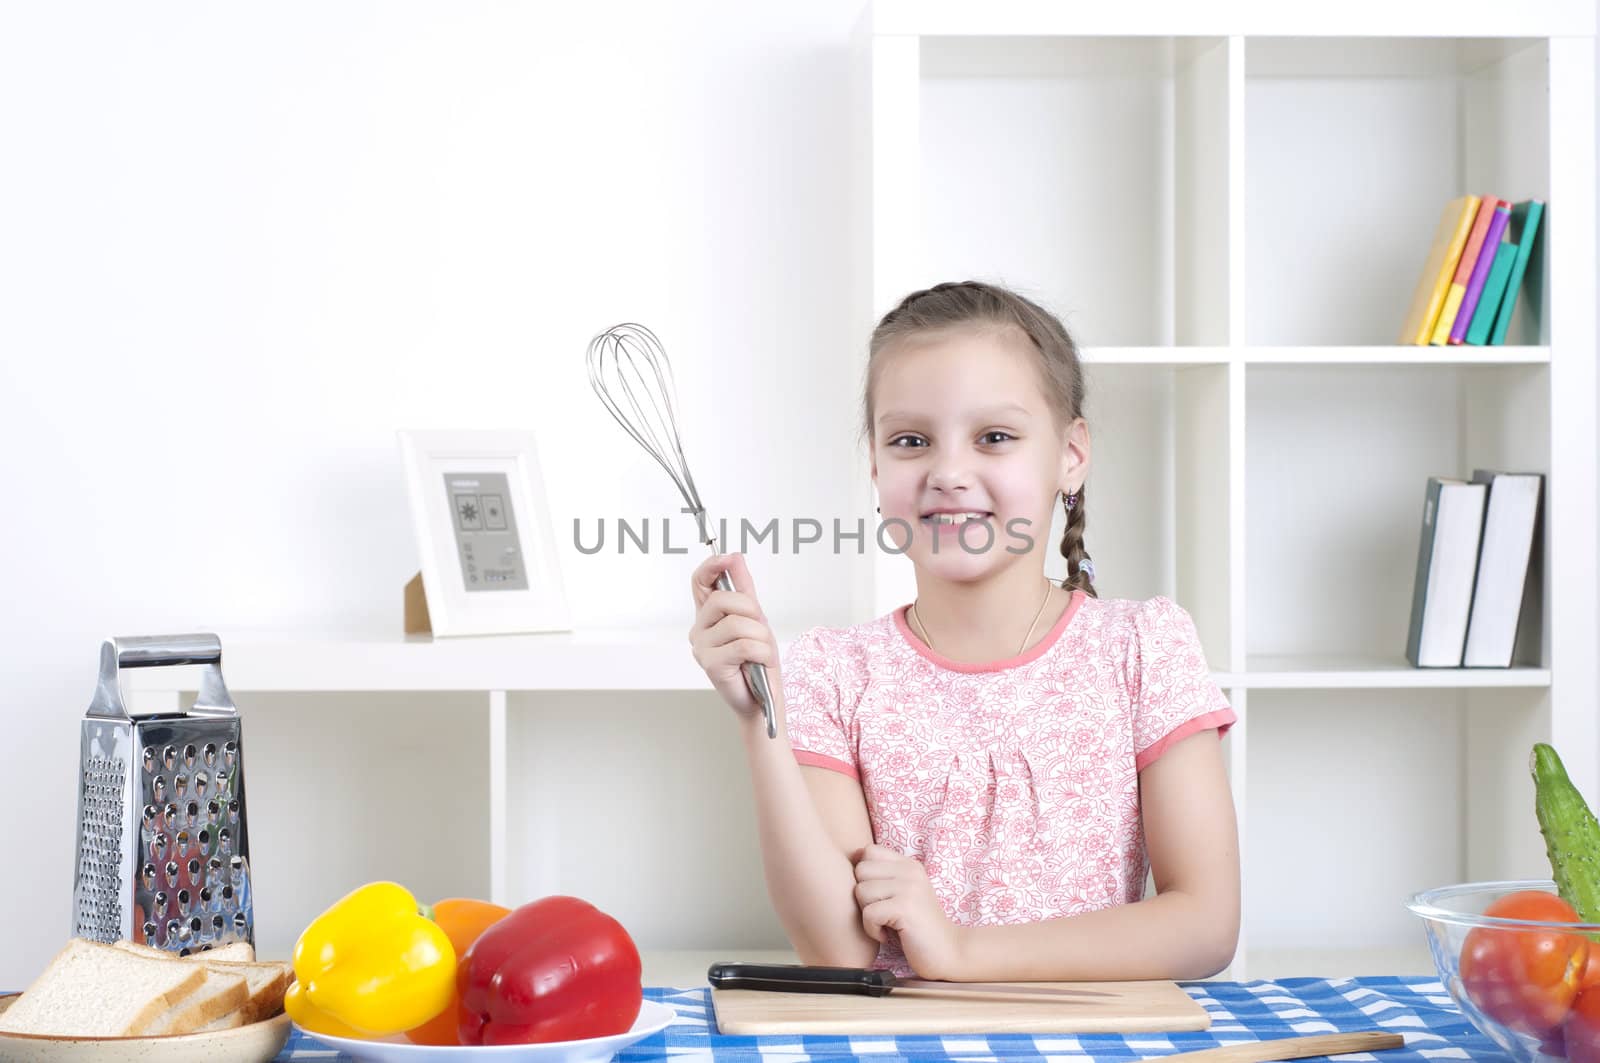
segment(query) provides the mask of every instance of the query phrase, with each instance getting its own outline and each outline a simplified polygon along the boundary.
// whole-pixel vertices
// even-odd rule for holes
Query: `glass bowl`
[[[1484,911],[1498,899],[1527,889],[1555,893],[1555,885],[1550,879],[1469,883],[1424,891],[1407,901],[1407,908],[1423,919],[1432,957],[1446,991],[1478,1030],[1522,1063],[1545,1063],[1557,1059],[1588,1063],[1600,1060],[1600,1023],[1567,1011],[1567,1003],[1582,978],[1589,948],[1600,951],[1600,924],[1552,922],[1485,916]],[[1469,949],[1472,953],[1463,976],[1463,956]]]

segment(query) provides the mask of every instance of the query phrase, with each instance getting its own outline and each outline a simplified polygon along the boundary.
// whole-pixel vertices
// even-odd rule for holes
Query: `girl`
[[[1084,549],[1084,489],[1091,456],[1076,345],[1056,318],[1019,294],[970,281],[914,292],[879,322],[870,342],[863,425],[886,533],[915,566],[917,598],[887,615],[854,627],[809,629],[780,658],[742,555],[724,553],[701,564],[691,578],[697,613],[689,636],[695,657],[739,721],[752,776],[765,874],[773,904],[800,959],[809,964],[888,967],[898,974],[948,980],[1196,979],[1215,974],[1232,961],[1240,919],[1236,823],[1218,740],[1236,718],[1209,672],[1189,614],[1169,599],[1100,600]],[[1045,578],[1036,528],[1048,529],[1057,498],[1065,508],[1068,578],[1059,588]],[[781,730],[772,742],[740,670],[746,660],[768,666]],[[737,589],[715,590],[716,574],[727,569]],[[1153,871],[1157,895],[1143,899],[1147,871]]]

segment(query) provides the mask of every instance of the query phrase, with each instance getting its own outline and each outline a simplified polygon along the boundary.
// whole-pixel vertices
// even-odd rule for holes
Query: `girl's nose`
[[[968,474],[955,463],[942,463],[931,470],[929,477],[929,487],[935,490],[948,493],[964,491],[968,484]]]

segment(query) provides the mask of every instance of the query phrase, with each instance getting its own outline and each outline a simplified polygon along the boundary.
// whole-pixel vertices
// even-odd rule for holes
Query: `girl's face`
[[[1059,434],[1042,391],[1037,358],[1027,338],[1014,329],[977,327],[946,330],[901,341],[883,355],[875,385],[871,472],[878,492],[885,538],[923,570],[952,581],[976,580],[1029,556],[1042,560],[1060,490],[1079,485],[1087,458],[1087,435],[1080,418],[1065,437]]]

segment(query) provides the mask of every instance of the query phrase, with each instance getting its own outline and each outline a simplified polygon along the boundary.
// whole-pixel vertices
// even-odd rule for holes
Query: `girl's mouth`
[[[993,517],[993,513],[986,511],[963,511],[959,512],[938,512],[926,514],[919,518],[921,523],[931,527],[936,531],[946,529],[957,529],[969,522],[988,520]]]

